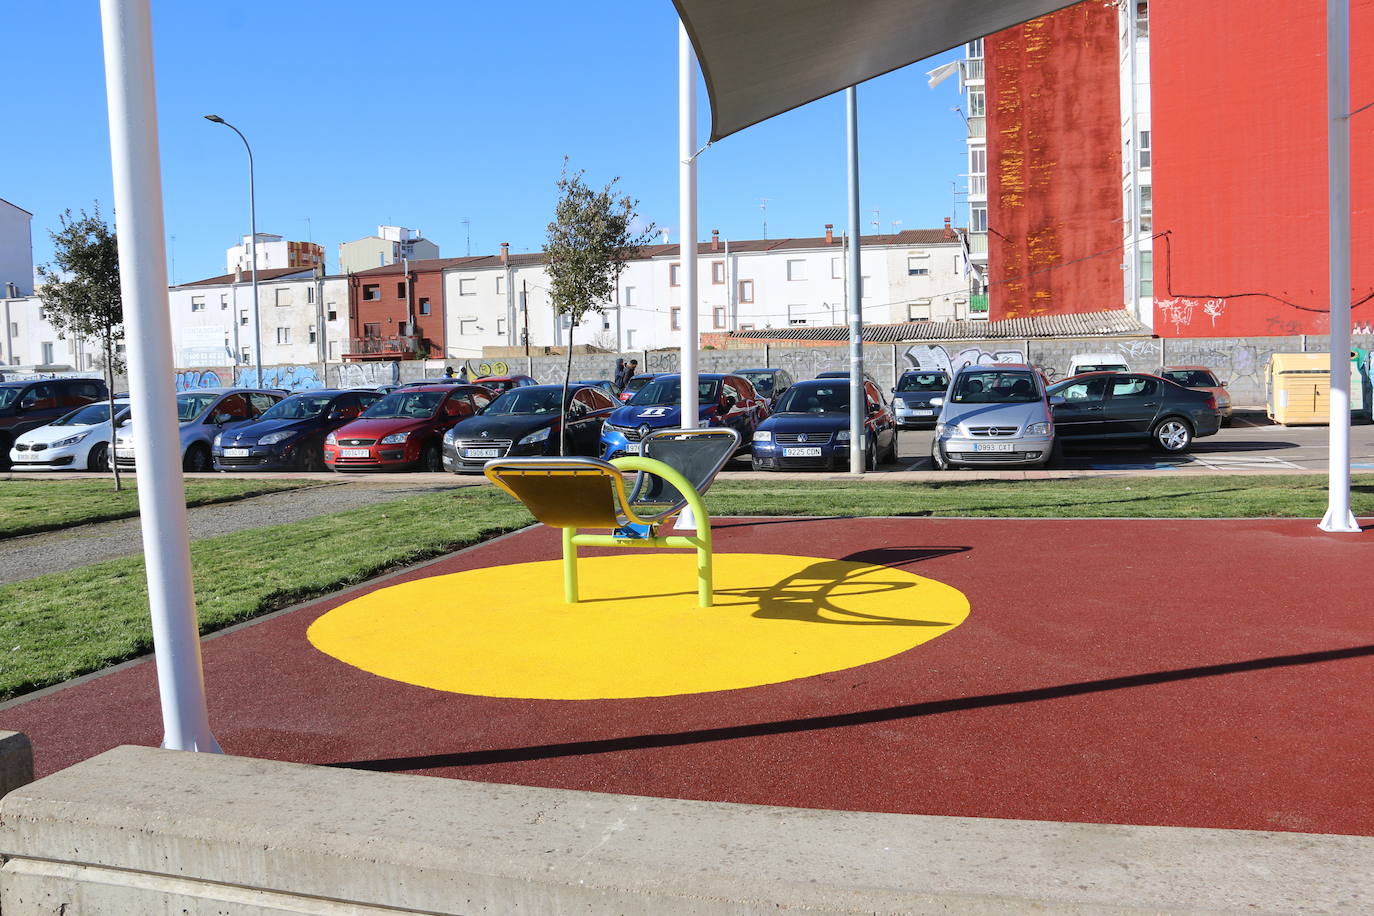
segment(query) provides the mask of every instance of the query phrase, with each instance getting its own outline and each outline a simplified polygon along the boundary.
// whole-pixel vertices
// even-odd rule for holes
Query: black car
[[[495,399],[476,416],[461,421],[445,434],[442,449],[443,467],[456,473],[480,473],[488,460],[513,456],[559,456],[561,430],[566,421],[567,454],[594,456],[598,454],[602,423],[619,404],[603,389],[595,386],[572,386],[567,389],[567,399],[561,404],[563,385],[538,385],[513,388]]]
[[[352,420],[357,419],[367,407],[384,396],[381,392],[368,389],[354,390],[318,389],[296,394],[280,401],[252,422],[229,429],[215,436],[211,451],[214,469],[222,471],[279,469],[324,470],[323,443],[325,436]]]
[[[45,425],[84,405],[108,398],[108,389],[104,380],[96,378],[51,378],[0,382],[0,468],[10,468],[10,451],[15,439],[22,433]]]
[[[850,384],[847,379],[820,378],[794,383],[779,400],[774,413],[760,425],[753,435],[753,469],[758,470],[825,469],[848,470],[850,459]],[[866,470],[875,470],[879,463],[896,461],[897,455],[896,424],[876,385],[866,381],[865,441],[859,446],[864,450]]]
[[[1053,384],[1048,389],[1057,441],[1067,448],[1077,443],[1128,442],[1148,442],[1168,453],[1185,453],[1195,438],[1214,435],[1220,430],[1221,414],[1215,396],[1206,391],[1186,388],[1160,377],[1141,373],[1098,372],[1079,375]]]
[[[777,403],[777,399],[793,384],[793,379],[786,370],[769,368],[738,369],[735,374],[743,377],[751,383],[759,395],[768,400],[770,407]]]
[[[893,410],[899,428],[912,428],[924,426],[934,426],[940,413],[940,405],[932,402],[944,397],[950,383],[950,375],[942,369],[912,369],[904,370],[893,390]]]

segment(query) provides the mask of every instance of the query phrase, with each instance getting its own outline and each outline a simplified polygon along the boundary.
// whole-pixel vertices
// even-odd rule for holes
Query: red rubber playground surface
[[[835,519],[716,520],[717,552],[841,558],[907,571],[955,587],[969,599],[968,619],[932,641],[870,664],[762,686],[674,696],[597,700],[509,699],[432,690],[368,674],[313,648],[305,629],[324,612],[365,592],[438,574],[559,557],[558,532],[538,527],[206,640],[205,665],[213,728],[226,753],[466,779],[634,794],[845,810],[1374,835],[1374,770],[1369,753],[1374,732],[1374,535],[1327,535],[1308,520],[1252,521]],[[157,745],[161,729],[153,666],[146,660],[0,710],[0,727],[28,733],[42,774],[123,743]],[[517,588],[494,613],[518,613],[521,597]]]

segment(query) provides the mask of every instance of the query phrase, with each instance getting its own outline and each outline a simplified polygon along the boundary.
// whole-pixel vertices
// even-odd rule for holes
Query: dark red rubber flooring
[[[1324,535],[1312,521],[1064,521],[873,519],[717,521],[717,550],[847,558],[902,567],[960,588],[973,605],[966,623],[925,645],[877,664],[772,686],[670,698],[600,701],[528,701],[453,695],[379,679],[315,651],[304,630],[321,613],[377,583],[206,641],[205,662],[213,728],[226,753],[489,781],[649,795],[834,809],[1374,835],[1374,535]],[[28,733],[42,774],[122,743],[157,745],[162,729],[152,664],[146,662],[0,710],[0,727]],[[559,556],[557,532],[538,528],[451,557],[401,578]]]

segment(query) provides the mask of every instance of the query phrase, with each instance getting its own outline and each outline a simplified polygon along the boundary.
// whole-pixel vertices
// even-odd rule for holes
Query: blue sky
[[[216,112],[245,132],[255,154],[259,231],[322,243],[334,271],[338,243],[372,234],[380,223],[418,227],[450,257],[472,254],[494,253],[504,240],[517,252],[539,250],[556,196],[555,184],[565,153],[597,185],[617,176],[646,219],[677,231],[677,19],[670,0],[490,3],[417,0],[393,7],[342,0],[335,2],[217,4],[153,0],[160,136],[167,226],[174,279],[182,283],[224,272],[224,250],[248,231],[246,157],[237,136],[201,116]],[[51,259],[49,236],[64,208],[113,210],[98,3],[88,0],[5,4],[6,92],[0,95],[0,120],[8,135],[0,150],[0,196],[32,212],[35,262]],[[703,239],[715,228],[732,239],[762,237],[765,198],[769,238],[819,235],[827,221],[841,231],[846,221],[843,95],[837,94],[718,142],[699,159],[699,228]],[[955,80],[929,90],[923,72],[957,55],[950,53],[862,85],[859,92],[863,232],[939,227],[950,214],[966,167]],[[698,99],[704,138],[710,112],[703,84]]]

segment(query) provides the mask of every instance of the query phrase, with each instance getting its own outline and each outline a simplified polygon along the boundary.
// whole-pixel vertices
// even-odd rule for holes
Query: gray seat
[[[700,495],[707,490],[717,474],[731,458],[739,447],[740,437],[735,430],[727,428],[704,428],[700,429],[665,429],[653,431],[642,440],[641,455],[663,462],[684,476]],[[640,516],[651,515],[657,517],[675,514],[686,505],[686,498],[670,482],[651,474],[639,472],[632,487],[629,499],[630,504]]]

